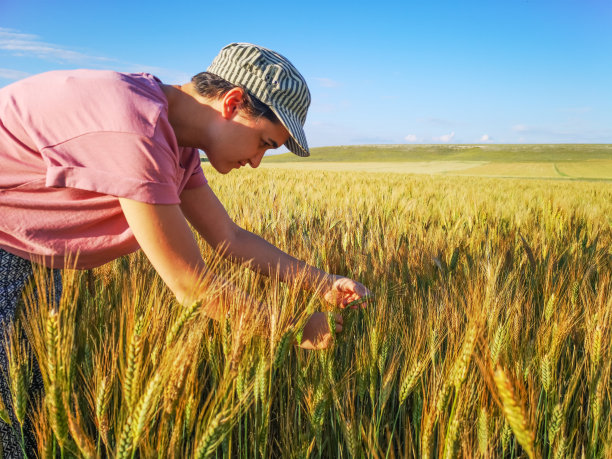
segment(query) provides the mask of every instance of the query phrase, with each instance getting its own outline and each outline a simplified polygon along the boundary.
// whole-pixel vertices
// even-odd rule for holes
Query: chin
[[[227,174],[233,170],[233,167],[232,167],[228,165],[221,165],[214,163],[211,161],[210,163],[213,168],[218,172],[223,175]]]

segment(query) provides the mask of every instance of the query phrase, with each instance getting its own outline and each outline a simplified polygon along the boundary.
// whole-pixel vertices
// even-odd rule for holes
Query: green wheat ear
[[[10,426],[11,425],[12,425],[10,418],[9,413],[1,397],[0,398],[0,419],[4,422]]]
[[[345,309],[350,308],[351,308],[360,304],[364,303],[373,299],[373,296],[366,296],[361,298],[360,298],[349,303],[344,307]]]
[[[293,330],[289,329],[283,334],[277,345],[273,362],[273,366],[276,370],[281,366],[285,359],[288,351],[289,350],[289,346],[293,339]]]

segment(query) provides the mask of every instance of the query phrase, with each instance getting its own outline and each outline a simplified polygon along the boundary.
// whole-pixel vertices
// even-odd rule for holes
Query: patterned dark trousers
[[[33,266],[31,262],[0,249],[0,389],[0,393],[3,402],[8,411],[12,422],[12,427],[0,420],[0,438],[3,458],[24,458],[21,442],[21,431],[14,414],[12,400],[8,378],[9,371],[8,358],[4,344],[6,335],[11,329],[16,317],[16,309],[20,301],[24,287],[29,282],[33,275]],[[42,397],[44,388],[41,373],[33,355],[33,375],[29,393],[30,402],[36,397]],[[28,457],[34,457],[36,448],[32,425],[28,415],[24,424],[25,449]],[[52,270],[55,287],[55,301],[59,302],[62,287],[61,274],[60,270]],[[26,340],[25,334],[19,339]]]

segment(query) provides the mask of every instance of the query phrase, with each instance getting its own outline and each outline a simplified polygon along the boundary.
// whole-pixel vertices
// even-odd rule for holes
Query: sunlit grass
[[[455,457],[609,457],[612,453],[610,341],[612,334],[612,188],[609,184],[312,171],[242,170],[224,177],[207,171],[210,184],[238,224],[265,237],[284,250],[327,271],[356,278],[371,289],[376,298],[366,310],[344,310],[345,328],[328,351],[310,352],[294,347],[306,311],[330,308],[299,289],[299,283],[283,285],[221,260],[215,268],[270,306],[270,328],[259,337],[252,318],[242,318],[240,298],[227,298],[228,317],[219,323],[202,316],[200,305],[178,305],[141,254],[134,254],[87,273],[65,272],[66,284],[59,314],[50,313],[45,303],[38,308],[28,329],[45,377],[46,397],[35,413],[40,449],[82,456],[139,457]],[[214,253],[200,241],[205,259],[214,260]]]

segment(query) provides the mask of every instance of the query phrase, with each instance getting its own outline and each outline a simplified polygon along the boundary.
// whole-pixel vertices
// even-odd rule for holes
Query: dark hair
[[[244,96],[242,109],[250,116],[254,118],[263,117],[275,123],[280,123],[279,119],[270,108],[270,107],[262,102],[241,85],[235,85],[216,75],[208,72],[202,72],[192,77],[192,81],[199,94],[205,97],[213,99],[218,99],[234,88],[239,87],[244,90]]]

